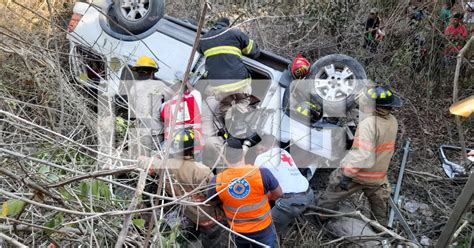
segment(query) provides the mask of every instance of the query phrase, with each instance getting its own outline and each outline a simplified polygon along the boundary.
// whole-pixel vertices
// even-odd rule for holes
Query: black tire
[[[329,100],[325,99],[323,95],[318,91],[315,95],[314,100],[323,107],[324,112],[331,117],[343,117],[347,111],[357,106],[356,97],[358,92],[363,88],[364,84],[359,80],[363,80],[367,79],[366,73],[362,65],[355,59],[349,56],[340,54],[331,54],[333,55],[328,55],[317,60],[311,67],[311,72],[308,78],[311,79],[327,79],[328,74],[326,74],[325,67],[333,65],[337,68],[343,68],[347,67],[352,73],[351,80],[346,80],[350,84],[354,84],[352,94],[341,94],[344,99]],[[338,78],[331,78],[334,79]]]
[[[139,34],[144,32],[148,30],[153,26],[164,16],[165,10],[165,5],[164,0],[148,0],[148,11],[142,16],[139,15],[136,20],[132,20],[126,17],[122,11],[121,4],[122,0],[113,0],[112,10],[117,21],[120,26],[126,29],[130,32],[134,34]]]

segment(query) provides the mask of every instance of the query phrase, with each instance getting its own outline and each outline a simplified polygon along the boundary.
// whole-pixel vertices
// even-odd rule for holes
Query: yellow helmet
[[[135,64],[132,69],[135,70],[139,69],[137,68],[142,68],[149,69],[155,72],[159,70],[157,63],[151,58],[147,56],[141,56],[136,60]]]

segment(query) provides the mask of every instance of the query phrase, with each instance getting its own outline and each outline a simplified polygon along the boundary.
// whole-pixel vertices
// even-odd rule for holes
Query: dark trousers
[[[273,247],[277,247],[277,239],[276,232],[272,223],[273,230],[266,235],[260,238],[256,238],[252,237],[249,234],[249,238],[250,238],[257,241],[261,243],[269,246],[273,248]],[[257,245],[252,242],[242,238],[238,236],[235,236],[234,239],[237,247],[240,248],[258,248],[262,246]],[[242,234],[246,237],[248,235]]]
[[[340,169],[337,169],[330,174],[329,183],[323,198],[319,201],[318,206],[329,209],[336,210],[338,202],[348,198],[353,194],[362,191],[364,192],[368,199],[370,204],[371,210],[376,220],[386,226],[388,210],[388,200],[390,196],[391,189],[388,183],[380,185],[363,185],[355,182],[351,182],[347,191],[341,190],[339,186],[342,177],[342,173]]]
[[[227,247],[228,241],[229,236],[227,230],[226,232],[223,228],[216,224],[216,225],[213,226],[209,228],[200,228],[200,236],[202,245],[206,248],[209,247],[214,248]]]
[[[275,205],[272,209],[272,216],[275,227],[278,233],[280,234],[288,229],[293,220],[303,213],[307,206],[314,204],[315,199],[313,190],[309,189],[305,194],[295,196],[288,198],[283,197],[279,199],[275,202]]]

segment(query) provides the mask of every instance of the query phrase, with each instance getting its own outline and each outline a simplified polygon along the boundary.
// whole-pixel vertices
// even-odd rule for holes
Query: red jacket
[[[197,90],[193,90],[193,91],[185,93],[184,94],[178,108],[177,116],[176,121],[175,130],[186,128],[192,128],[197,137],[195,137],[195,150],[202,150],[202,140],[199,135],[202,134],[201,104],[202,100],[201,95]],[[165,139],[170,139],[171,126],[174,119],[173,115],[176,107],[177,103],[178,96],[176,95],[170,100],[164,103],[163,107],[161,111],[161,117],[164,123],[165,127]]]
[[[462,48],[464,44],[463,44],[465,39],[467,38],[468,34],[467,30],[464,25],[460,24],[456,27],[455,26],[451,24],[445,29],[444,33],[450,41],[453,44],[449,44],[445,51],[445,54],[455,54],[459,52]]]

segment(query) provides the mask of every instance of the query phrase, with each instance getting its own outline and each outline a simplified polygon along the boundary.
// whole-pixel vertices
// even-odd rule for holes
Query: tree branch
[[[59,229],[59,230],[47,227],[29,223],[10,218],[6,217],[0,217],[1,220],[4,220],[8,222],[13,222],[20,225],[11,226],[13,225],[0,225],[0,231],[5,231],[9,232],[14,231],[33,231],[38,232],[47,231],[54,232],[62,234],[69,236],[73,236],[77,237],[78,235],[82,235],[83,233],[78,229],[66,227]]]
[[[370,219],[364,215],[359,211],[349,212],[351,213],[345,213],[332,210],[319,207],[315,206],[309,206],[308,208],[312,210],[321,211],[325,212],[330,213],[329,215],[325,214],[322,214],[318,212],[308,213],[304,215],[310,215],[314,214],[327,217],[338,217],[345,216],[359,218],[365,222],[369,223],[370,225],[379,231],[384,232],[396,239],[402,241],[408,245],[415,247],[419,247],[411,241],[388,229],[380,224],[376,221]]]
[[[138,203],[139,196],[141,196],[145,186],[146,177],[146,173],[144,171],[140,171],[140,175],[135,193],[129,206],[128,211],[133,211],[136,207]],[[126,214],[124,220],[123,224],[122,229],[118,237],[117,243],[115,244],[115,248],[120,248],[122,247],[128,232],[132,216],[132,214]]]
[[[94,178],[119,174],[132,171],[137,170],[137,166],[126,166],[128,167],[123,167],[116,169],[100,171],[92,173],[73,177],[58,183],[54,184],[48,186],[48,188],[54,188],[63,186],[74,182],[79,181],[90,178]]]
[[[27,246],[19,242],[11,237],[10,237],[6,235],[1,232],[0,233],[0,238],[3,239],[16,246],[16,247],[27,248]]]

